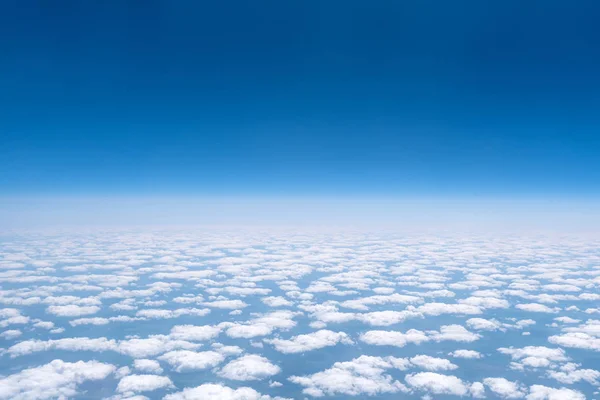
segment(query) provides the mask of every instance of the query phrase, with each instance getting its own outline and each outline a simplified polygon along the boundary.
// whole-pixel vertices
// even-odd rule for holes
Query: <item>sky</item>
[[[519,1],[485,2],[381,1],[376,3],[356,1],[178,2],[155,1],[49,2],[24,0],[1,2],[0,17],[0,193],[4,199],[134,197],[328,197],[560,199],[594,202],[600,187],[600,74],[599,25],[600,5],[593,1]]]

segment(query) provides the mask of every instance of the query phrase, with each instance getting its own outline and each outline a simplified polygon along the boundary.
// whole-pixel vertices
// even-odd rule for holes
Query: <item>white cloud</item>
[[[494,319],[489,320],[481,318],[472,318],[466,321],[468,327],[472,329],[479,330],[491,331],[502,330],[504,326],[500,322]]]
[[[403,347],[407,344],[411,343],[418,344],[429,341],[429,337],[422,331],[412,329],[404,333],[397,331],[387,331],[377,330],[369,331],[361,335],[360,340],[368,344],[381,346],[383,345],[399,347]]]
[[[430,338],[436,341],[449,341],[468,342],[472,342],[477,340],[481,338],[481,335],[473,333],[469,331],[460,325],[446,325],[441,327],[439,332],[435,331],[428,332]]]
[[[566,388],[562,388],[558,389],[548,387],[541,385],[532,385],[530,388],[530,392],[525,399],[530,400],[585,400],[586,396],[582,393],[578,391]]]
[[[135,359],[134,362],[134,368],[140,371],[148,373],[161,374],[163,371],[158,361],[149,359]]]
[[[175,371],[180,372],[192,370],[199,370],[211,368],[221,363],[225,360],[225,356],[217,351],[208,351],[198,352],[186,350],[177,350],[168,352],[159,357],[159,360],[163,361],[169,364]]]
[[[271,307],[293,306],[292,302],[280,296],[272,296],[270,297],[265,297],[261,299],[262,302],[267,305]]]
[[[180,392],[171,394],[164,397],[164,400],[289,400],[279,397],[273,397],[266,395],[262,395],[253,389],[248,387],[242,387],[235,389],[219,384],[204,384],[194,388],[187,388]]]
[[[458,366],[445,359],[433,357],[426,355],[418,355],[410,358],[410,362],[414,365],[422,369],[430,371],[436,371],[453,370],[458,368]]]
[[[472,350],[459,349],[449,353],[449,355],[456,358],[473,359],[478,359],[483,357],[484,356],[480,353],[476,351]]]
[[[400,382],[394,379],[389,375],[384,373],[386,369],[396,368],[402,370],[406,369],[407,361],[393,357],[381,358],[383,357],[362,356],[350,361],[344,362],[336,362],[330,369],[307,376],[293,376],[289,378],[290,381],[305,387],[303,392],[308,395],[318,397],[326,395],[348,395],[352,396],[365,395],[370,396],[383,393],[409,392],[408,388]]]
[[[168,377],[157,375],[127,375],[121,379],[117,387],[117,391],[123,393],[131,392],[135,393],[139,392],[152,391],[162,388],[174,387],[173,383]]]
[[[177,325],[172,328],[170,333],[170,337],[177,339],[191,341],[204,341],[212,339],[218,336],[221,331],[221,327],[217,326],[207,325],[200,326],[188,325]]]
[[[243,381],[260,380],[270,377],[279,373],[282,370],[276,365],[271,363],[267,358],[252,354],[250,355],[246,355],[231,361],[222,368],[218,373],[218,375],[224,378]]]
[[[8,330],[1,333],[0,332],[0,337],[1,337],[6,340],[12,340],[22,335],[22,332],[19,330]]]
[[[55,360],[42,366],[25,369],[15,374],[0,378],[0,399],[23,400],[37,400],[74,397],[77,393],[77,386],[87,381],[96,381],[104,379],[115,371],[115,366],[95,361],[69,363],[61,360]]]
[[[457,304],[435,303],[428,303],[416,308],[417,311],[423,314],[433,316],[437,316],[445,314],[459,314],[466,315],[481,314],[483,313],[482,309],[476,306],[471,305],[467,304]]]
[[[232,310],[244,308],[248,306],[248,304],[238,299],[234,299],[236,300],[220,300],[209,302],[207,302],[203,303],[203,305],[214,308],[227,309],[232,309]]]
[[[210,309],[184,308],[179,309],[170,310],[162,309],[148,309],[140,310],[136,312],[136,316],[138,317],[150,319],[167,319],[178,318],[185,315],[191,315],[200,317],[205,316],[210,313]]]
[[[280,339],[265,340],[265,342],[274,346],[277,351],[287,354],[292,353],[298,353],[310,351],[330,346],[334,346],[339,343],[346,344],[354,344],[346,333],[342,332],[335,332],[328,330],[320,330],[312,333],[295,336],[288,340]]]
[[[537,303],[529,303],[527,304],[519,304],[515,306],[517,308],[525,311],[541,313],[555,313],[559,311],[561,309],[557,308],[551,308],[545,305]]]
[[[439,395],[444,394],[462,396],[466,395],[469,391],[469,387],[460,379],[458,377],[440,374],[432,372],[422,372],[414,374],[410,374],[405,377],[405,379],[409,386],[415,389]]]
[[[483,382],[491,391],[502,398],[507,399],[517,399],[525,397],[525,392],[520,384],[515,382],[510,381],[504,378],[485,378]]]
[[[46,310],[46,312],[60,317],[78,317],[80,316],[94,314],[100,311],[100,307],[96,306],[82,306],[71,304],[72,305],[53,306],[49,306]]]

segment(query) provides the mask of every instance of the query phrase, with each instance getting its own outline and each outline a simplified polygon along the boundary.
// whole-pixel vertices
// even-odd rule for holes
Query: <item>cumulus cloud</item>
[[[250,354],[231,361],[222,368],[218,373],[221,377],[233,380],[248,381],[257,380],[261,380],[272,376],[278,374],[281,370],[278,366],[270,362],[267,358],[254,354]]]
[[[483,382],[490,390],[500,397],[506,399],[519,399],[525,397],[525,392],[522,387],[519,383],[510,381],[504,378],[485,378]]]
[[[482,354],[478,352],[473,350],[459,349],[449,353],[449,355],[456,358],[473,359],[478,359],[483,357],[483,355]]]
[[[159,360],[166,362],[177,372],[181,372],[193,370],[199,370],[211,368],[221,363],[225,360],[225,356],[219,352],[215,351],[206,351],[198,352],[187,350],[177,350],[168,352],[159,357]]]
[[[61,317],[78,317],[80,316],[94,314],[100,311],[100,307],[96,306],[82,306],[71,304],[70,305],[54,306],[49,306],[46,310],[47,313],[55,315]]]
[[[0,378],[0,399],[23,400],[66,398],[76,396],[78,386],[88,381],[98,381],[106,378],[117,369],[112,365],[94,361],[69,363],[58,359],[42,366],[25,369],[15,374]]]
[[[173,383],[168,377],[157,375],[151,375],[145,374],[143,375],[128,375],[122,378],[118,384],[117,391],[122,393],[133,392],[140,392],[153,391],[162,388],[174,387]]]
[[[240,400],[291,400],[278,397],[272,397],[268,395],[263,395],[251,388],[247,387],[240,387],[235,389],[219,384],[214,384],[204,384],[194,388],[187,388],[180,392],[170,394],[164,397],[164,400]]]
[[[421,372],[414,374],[410,374],[405,377],[407,384],[414,389],[438,395],[444,394],[448,395],[465,396],[469,391],[469,387],[459,378],[455,376],[447,375],[431,372]]]
[[[163,371],[158,361],[149,359],[138,359],[134,360],[134,368],[140,371],[143,372],[158,374],[162,373]]]
[[[353,342],[345,332],[335,332],[328,330],[320,330],[312,333],[295,336],[288,340],[280,339],[265,340],[265,342],[269,343],[274,346],[277,351],[287,354],[292,353],[299,353],[318,349],[330,346],[334,346],[339,343],[346,344],[353,344]]]
[[[292,382],[304,386],[303,392],[308,395],[318,397],[326,395],[347,395],[352,396],[365,395],[372,396],[377,394],[402,392],[406,393],[410,390],[402,383],[392,378],[389,374],[385,374],[385,370],[394,368],[402,370],[406,369],[407,364],[406,360],[398,359],[391,357],[381,358],[383,357],[362,356],[350,361],[344,362],[336,362],[330,369],[307,376],[293,376],[288,379]]]

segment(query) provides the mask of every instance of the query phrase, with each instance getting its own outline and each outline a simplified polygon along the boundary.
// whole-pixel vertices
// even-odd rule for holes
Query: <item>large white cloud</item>
[[[180,392],[171,394],[164,397],[164,400],[290,400],[279,397],[272,397],[268,395],[263,395],[251,388],[247,387],[240,387],[235,389],[219,384],[210,384],[204,384],[194,388],[187,388]]]
[[[74,397],[77,393],[77,387],[87,381],[96,381],[105,379],[117,369],[112,365],[93,361],[85,362],[81,361],[73,363],[55,360],[42,366],[25,369],[15,374],[0,378],[0,399],[21,400],[37,400]]]
[[[444,394],[462,396],[466,395],[469,391],[469,386],[459,378],[455,376],[442,374],[431,372],[421,372],[414,374],[410,374],[405,377],[406,383],[415,389],[438,395]]]
[[[122,378],[118,384],[117,391],[122,393],[133,392],[140,392],[153,391],[162,388],[174,387],[172,382],[167,376],[141,374],[143,375],[128,375]]]
[[[218,373],[222,377],[233,380],[247,381],[264,379],[272,376],[278,374],[281,370],[278,366],[270,362],[267,358],[254,354],[250,354],[231,361],[222,368]]]
[[[225,356],[221,353],[216,351],[203,351],[199,352],[187,350],[177,350],[168,352],[159,357],[159,360],[166,362],[176,371],[180,372],[192,370],[199,370],[211,368],[221,363],[225,360]]]
[[[265,342],[272,344],[277,351],[288,354],[291,353],[299,353],[318,349],[330,346],[334,346],[339,343],[348,344],[353,344],[353,342],[345,332],[335,332],[328,330],[320,330],[312,333],[295,336],[288,340],[280,339],[265,340]]]
[[[396,369],[405,370],[408,365],[407,361],[390,357],[385,358],[368,356],[362,356],[350,361],[344,362],[336,362],[330,369],[307,376],[293,376],[289,378],[290,381],[305,387],[303,391],[307,395],[319,397],[326,395],[349,395],[353,396],[364,395],[372,396],[377,394],[388,393],[409,392],[408,388],[400,382],[394,379],[384,371],[388,369]]]

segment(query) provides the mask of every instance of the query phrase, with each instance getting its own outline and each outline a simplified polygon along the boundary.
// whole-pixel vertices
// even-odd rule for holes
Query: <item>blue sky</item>
[[[48,199],[88,199],[97,205],[107,197],[123,199],[186,198],[321,198],[401,200],[462,199],[480,207],[478,199],[559,202],[569,213],[575,202],[596,202],[600,184],[600,98],[599,5],[594,2],[443,2],[345,1],[177,3],[158,1],[143,4],[118,1],[47,4],[29,1],[4,2],[0,11],[0,191],[4,210],[13,221],[20,212],[35,220]],[[60,206],[89,216],[95,208]],[[238,211],[225,207],[212,215],[237,215]],[[356,205],[346,209],[348,219],[361,207]],[[24,198],[38,205],[28,208],[19,201]]]

